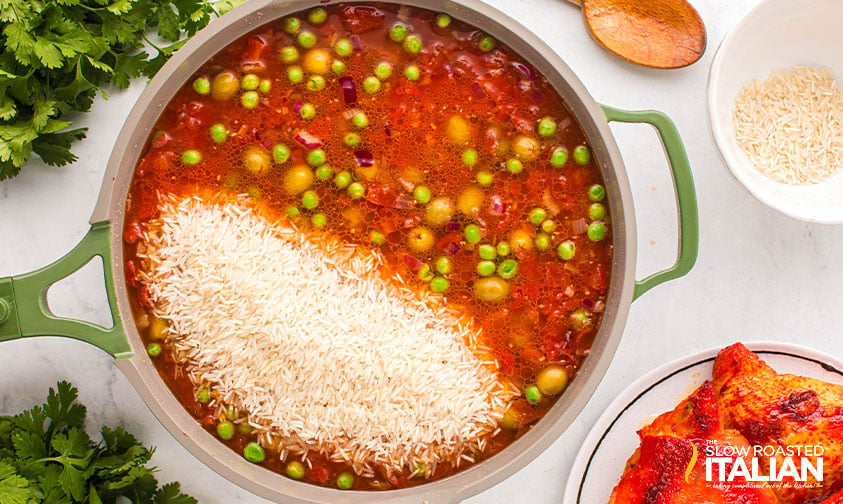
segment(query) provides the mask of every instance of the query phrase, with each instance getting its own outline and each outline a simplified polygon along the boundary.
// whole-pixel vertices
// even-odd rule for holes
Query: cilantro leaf
[[[154,503],[157,504],[198,504],[198,501],[194,498],[180,492],[180,484],[176,482],[172,483],[166,484],[156,493]]]

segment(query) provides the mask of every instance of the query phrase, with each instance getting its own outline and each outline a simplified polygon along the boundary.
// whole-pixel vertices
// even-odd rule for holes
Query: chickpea
[[[510,287],[508,283],[499,277],[494,276],[477,279],[474,283],[474,293],[477,298],[483,301],[492,302],[499,302],[509,296],[510,292]]]
[[[517,255],[518,254],[531,251],[534,246],[534,241],[530,233],[523,229],[517,229],[510,233],[509,240],[510,245]]]
[[[236,75],[232,72],[223,72],[215,76],[211,84],[211,96],[217,100],[226,100],[232,98],[239,92],[240,82]]]
[[[551,364],[539,373],[536,380],[536,384],[540,392],[544,395],[552,396],[561,393],[567,387],[569,380],[569,376],[566,368],[558,364]]]
[[[438,197],[430,201],[427,207],[425,217],[425,221],[430,225],[434,227],[441,227],[448,223],[451,219],[454,213],[454,206],[450,199],[445,197]]]
[[[320,48],[315,48],[308,51],[305,55],[302,63],[305,70],[311,73],[322,75],[327,73],[330,70],[332,58],[330,54],[327,50]]]
[[[244,154],[243,162],[246,169],[253,174],[259,176],[264,175],[268,172],[271,165],[271,159],[269,154],[263,149],[259,147],[250,147]]]
[[[461,192],[457,200],[457,209],[462,213],[469,216],[473,215],[477,211],[479,210],[483,203],[484,198],[484,194],[482,190],[475,186],[470,186]]]
[[[291,194],[299,194],[311,188],[314,182],[314,175],[311,169],[305,165],[296,165],[291,168],[285,173],[283,183],[284,189]]]
[[[533,161],[540,155],[540,144],[537,139],[524,135],[518,135],[514,140],[512,147],[513,150],[518,157],[524,161]]]
[[[408,244],[413,251],[418,252],[425,252],[431,249],[435,243],[435,235],[428,227],[420,226],[411,230],[408,236]]]
[[[461,145],[467,145],[471,137],[471,128],[469,123],[462,117],[458,115],[454,115],[449,118],[446,124],[445,129],[446,134],[454,144]]]

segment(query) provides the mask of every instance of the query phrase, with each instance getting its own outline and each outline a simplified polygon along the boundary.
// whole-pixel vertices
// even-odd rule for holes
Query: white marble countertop
[[[703,59],[686,70],[662,71],[639,68],[608,55],[589,39],[576,8],[561,0],[487,0],[540,35],[562,56],[598,101],[621,108],[662,110],[674,119],[684,139],[696,181],[700,214],[700,255],[695,269],[685,278],[660,286],[633,304],[621,345],[606,377],[577,421],[537,459],[506,481],[467,501],[474,503],[560,503],[570,465],[590,425],[616,395],[633,380],[661,364],[699,350],[738,341],[773,340],[800,344],[843,357],[840,329],[843,325],[843,261],[838,262],[843,245],[843,226],[824,226],[795,221],[763,206],[738,185],[717,154],[707,126],[705,96],[708,67],[727,29],[759,0],[693,0],[708,29],[708,47]],[[44,400],[48,387],[65,378],[79,387],[92,426],[121,424],[158,449],[153,460],[162,481],[180,480],[184,488],[205,503],[266,503],[212,472],[189,454],[158,422],[105,353],[79,341],[57,338],[36,338],[3,343],[0,347],[0,414],[13,412]],[[50,263],[70,250],[83,236],[99,190],[105,165],[124,119],[144,85],[138,81],[126,92],[113,91],[108,100],[97,99],[92,112],[76,119],[89,127],[88,139],[74,146],[79,162],[56,170],[32,161],[18,178],[0,183],[0,277],[26,272]],[[638,277],[670,265],[676,250],[676,221],[671,178],[655,132],[645,125],[611,125],[621,148],[632,185],[639,231]],[[104,323],[109,320],[100,273],[91,267],[49,291],[54,312]]]

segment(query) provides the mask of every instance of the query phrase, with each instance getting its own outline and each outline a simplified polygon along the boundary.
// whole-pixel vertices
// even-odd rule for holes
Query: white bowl
[[[794,218],[817,223],[843,223],[843,173],[839,172],[821,183],[801,186],[793,186],[773,181],[755,169],[739,148],[735,138],[732,118],[734,102],[741,88],[754,79],[765,80],[772,71],[785,70],[797,65],[822,66],[830,68],[838,85],[843,87],[843,0],[764,0],[733,26],[720,45],[713,60],[708,85],[708,107],[709,121],[715,142],[725,162],[735,177],[758,199],[770,207]]]

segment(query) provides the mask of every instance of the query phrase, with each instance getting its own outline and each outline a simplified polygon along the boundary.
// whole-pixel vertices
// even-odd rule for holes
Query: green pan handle
[[[655,286],[688,274],[696,262],[699,246],[699,221],[695,187],[688,157],[677,128],[671,119],[661,112],[649,110],[641,111],[627,111],[605,106],[601,106],[608,121],[631,123],[647,123],[655,127],[659,134],[671,168],[677,203],[679,222],[678,236],[679,240],[677,260],[671,267],[653,274],[640,281],[636,281],[633,299],[636,299]]]
[[[35,271],[17,276],[0,278],[0,342],[24,337],[52,335],[70,337],[87,342],[99,347],[118,359],[131,357],[132,352],[125,334],[117,306],[114,283],[111,273],[110,228],[108,221],[94,224],[79,244],[66,255],[50,265]],[[47,290],[51,285],[75,272],[97,255],[103,260],[106,288],[113,324],[111,328],[102,327],[88,322],[58,317],[51,312],[47,303]]]

